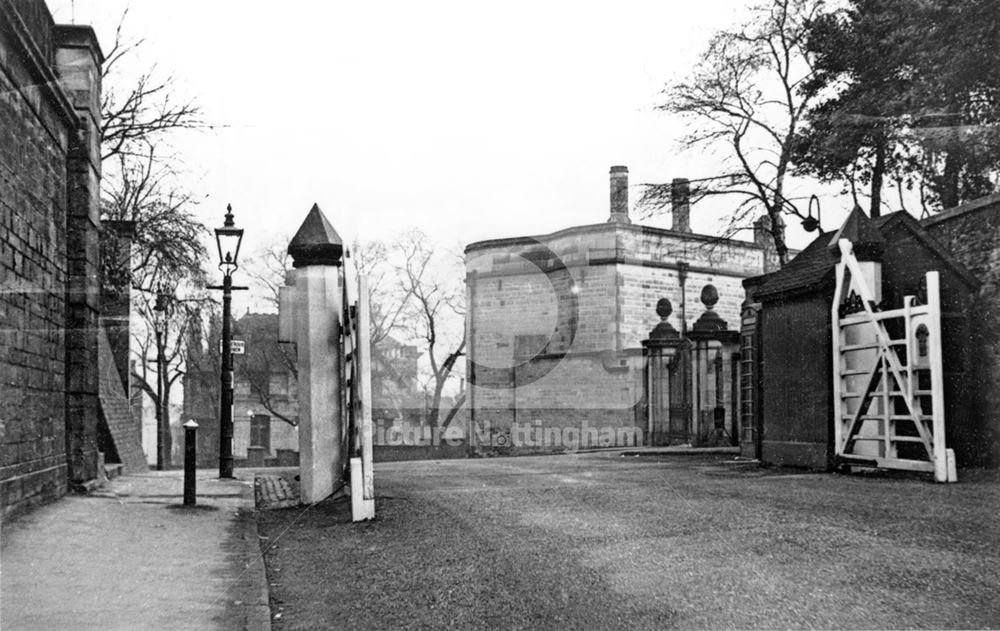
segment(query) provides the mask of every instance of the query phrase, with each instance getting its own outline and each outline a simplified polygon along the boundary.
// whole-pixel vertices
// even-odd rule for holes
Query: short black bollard
[[[185,432],[184,486],[184,495],[183,504],[186,506],[194,506],[196,502],[196,441],[198,425],[193,419],[184,424]]]

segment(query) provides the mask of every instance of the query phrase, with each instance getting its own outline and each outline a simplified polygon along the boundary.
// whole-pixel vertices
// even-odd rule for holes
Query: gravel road
[[[392,628],[526,629],[541,628],[1000,628],[1000,477],[997,472],[963,472],[964,482],[950,486],[891,476],[850,476],[741,468],[717,458],[580,455],[391,463],[376,465],[377,521],[352,525],[347,500],[324,501],[312,507],[260,512],[275,629]]]

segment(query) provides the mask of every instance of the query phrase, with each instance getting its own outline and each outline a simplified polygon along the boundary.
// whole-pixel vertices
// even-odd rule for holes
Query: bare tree
[[[443,391],[447,382],[454,374],[457,362],[464,354],[466,339],[464,325],[460,338],[456,340],[449,335],[449,320],[464,321],[464,288],[454,281],[461,276],[437,257],[428,237],[415,228],[395,240],[392,247],[399,258],[395,265],[399,290],[408,297],[403,314],[403,322],[413,339],[419,339],[426,350],[429,364],[428,386],[433,393],[429,403],[428,422],[433,428],[439,424]],[[446,427],[464,401],[464,395],[460,395],[441,426]]]
[[[273,310],[278,310],[280,288],[285,284],[286,276],[292,266],[291,258],[288,252],[289,239],[285,237],[277,237],[264,245],[247,257],[241,268],[256,285],[259,290],[252,293],[262,295],[264,299]]]
[[[123,13],[116,30],[114,43],[106,55],[102,70],[102,124],[101,145],[102,161],[123,154],[137,153],[142,154],[155,140],[172,131],[207,127],[201,116],[201,108],[193,99],[178,99],[174,76],[159,77],[155,64],[132,78],[118,75],[123,60],[135,55],[144,43],[145,39],[128,39],[123,32],[128,13],[127,8]]]
[[[172,450],[170,429],[169,406],[171,391],[174,385],[186,372],[187,344],[191,327],[201,326],[204,310],[210,303],[205,296],[195,293],[182,298],[177,295],[178,287],[160,282],[155,292],[139,292],[133,304],[144,325],[133,329],[132,336],[137,358],[132,374],[134,381],[154,404],[158,436],[157,468],[170,467]]]
[[[658,109],[688,118],[692,130],[681,142],[684,150],[723,148],[725,156],[723,174],[693,181],[692,196],[694,202],[707,196],[726,195],[742,198],[730,215],[730,231],[747,227],[747,223],[763,211],[770,219],[770,230],[780,262],[784,264],[787,258],[783,214],[803,215],[785,192],[795,137],[810,97],[802,93],[801,87],[812,75],[812,60],[806,48],[807,25],[822,9],[824,0],[769,0],[765,5],[754,9],[751,22],[741,29],[722,31],[716,34],[689,78],[665,89],[666,100]],[[670,203],[670,184],[648,184],[640,204],[657,211]]]
[[[358,273],[367,277],[368,297],[370,316],[371,364],[373,393],[381,411],[390,411],[398,418],[403,418],[408,410],[412,413],[413,399],[417,392],[416,354],[410,345],[401,343],[397,338],[408,336],[404,322],[411,295],[398,281],[396,269],[390,260],[395,251],[382,240],[364,241],[356,238],[350,249],[351,258],[356,266]]]
[[[201,263],[208,257],[202,240],[209,235],[207,228],[194,217],[191,210],[196,203],[195,195],[180,185],[168,141],[178,131],[203,127],[200,107],[193,101],[175,99],[176,88],[172,76],[158,81],[155,64],[136,76],[120,71],[123,61],[136,56],[140,51],[143,40],[128,40],[123,33],[128,13],[126,9],[119,22],[114,41],[102,69],[103,86],[101,151],[102,155],[102,214],[104,218],[136,222],[130,270],[117,270],[117,275],[129,274],[133,289],[147,292],[161,279],[198,281],[202,275]],[[106,267],[120,263],[116,260],[101,262]],[[106,269],[109,274],[116,275],[114,270]]]
[[[123,35],[127,12],[120,19],[113,44],[106,56],[102,71],[102,218],[135,222],[130,256],[123,256],[116,246],[102,250],[102,282],[110,293],[131,286],[132,312],[139,315],[142,325],[132,331],[136,383],[156,406],[158,425],[165,451],[157,455],[162,467],[170,464],[169,404],[171,388],[185,372],[188,333],[193,326],[201,326],[203,312],[213,303],[204,290],[207,228],[192,215],[195,195],[180,185],[175,166],[179,161],[169,151],[169,138],[178,131],[205,127],[199,106],[192,100],[178,99],[173,77],[159,78],[155,64],[134,75],[121,70],[139,54],[143,40],[129,40]],[[160,323],[154,308],[159,293],[169,298],[160,298]]]
[[[371,324],[370,338],[373,348],[380,346],[400,324],[405,309],[411,292],[407,289],[400,291],[392,276],[394,270],[389,264],[389,247],[380,240],[364,241],[356,238],[351,247],[352,257],[357,267],[358,273],[368,278],[368,289],[371,314],[370,318]]]
[[[121,154],[111,159],[117,161],[120,168],[116,180],[105,185],[102,209],[104,218],[136,222],[129,273],[133,289],[148,293],[162,278],[185,279],[204,285],[204,273],[202,262],[207,259],[208,253],[203,242],[209,231],[190,211],[194,203],[191,194],[172,185],[170,172],[156,161],[155,147],[151,147],[147,156],[142,160]],[[120,260],[104,261],[104,265],[120,264]]]

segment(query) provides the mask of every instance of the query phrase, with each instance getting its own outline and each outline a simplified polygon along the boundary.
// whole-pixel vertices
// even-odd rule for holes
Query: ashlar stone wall
[[[96,40],[88,27],[56,27],[42,0],[0,0],[0,506],[4,517],[65,494],[70,482],[83,482],[97,475],[97,440],[98,408],[96,303],[91,294],[96,288],[96,206],[99,163],[95,168],[92,151],[97,120],[87,115],[89,102],[99,98],[99,80],[78,80],[74,73],[99,68]]]
[[[706,309],[699,300],[702,288],[711,282],[721,295],[716,310],[734,331],[738,328],[743,278],[765,271],[765,250],[756,244],[631,225],[610,223],[572,228],[547,236],[500,240],[471,244],[466,251],[468,302],[467,329],[472,433],[486,424],[494,435],[533,423],[543,428],[600,427],[645,429],[644,378],[641,343],[660,320],[655,311],[657,300],[668,297],[675,307],[669,321],[677,328],[690,328]]]

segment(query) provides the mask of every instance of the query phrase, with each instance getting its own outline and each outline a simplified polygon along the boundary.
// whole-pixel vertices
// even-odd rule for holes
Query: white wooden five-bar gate
[[[836,286],[832,309],[835,413],[834,424],[835,455],[839,464],[930,472],[938,482],[956,481],[953,452],[946,448],[939,277],[937,271],[926,274],[926,304],[918,304],[914,296],[905,296],[902,308],[879,312],[873,284],[881,279],[866,271],[855,257],[850,240],[842,239],[839,243],[842,258],[836,267]]]

